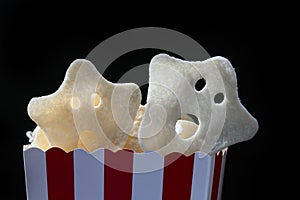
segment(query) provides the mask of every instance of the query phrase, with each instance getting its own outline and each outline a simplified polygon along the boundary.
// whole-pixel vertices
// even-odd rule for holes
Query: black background
[[[280,164],[278,161],[279,149],[274,145],[283,143],[278,137],[281,130],[275,123],[276,114],[273,109],[273,103],[274,96],[272,74],[266,71],[271,69],[271,55],[270,36],[273,32],[270,21],[261,18],[257,20],[245,20],[236,15],[234,20],[225,20],[222,16],[217,19],[213,19],[207,15],[197,16],[181,13],[180,19],[173,19],[174,13],[149,20],[141,20],[140,17],[153,14],[154,10],[135,13],[133,17],[128,17],[129,13],[119,13],[113,9],[99,6],[95,9],[81,5],[76,8],[66,5],[55,5],[36,3],[23,3],[15,1],[0,2],[0,39],[1,77],[0,81],[1,91],[1,131],[3,136],[1,144],[2,153],[1,160],[1,199],[26,199],[22,152],[22,147],[28,140],[24,132],[34,129],[35,125],[27,114],[27,104],[31,98],[52,93],[57,89],[63,80],[66,69],[72,61],[78,58],[85,58],[90,51],[103,40],[117,33],[133,28],[151,26],[170,28],[186,34],[197,41],[213,56],[223,56],[230,60],[236,71],[238,82],[239,96],[243,104],[248,110],[259,122],[260,128],[257,134],[252,140],[235,145],[230,148],[227,159],[223,192],[223,199],[268,199],[275,194],[277,197],[282,192],[280,188],[284,183],[278,183],[279,177],[283,176],[277,170]],[[152,56],[161,51],[153,50],[142,50],[124,55],[110,66],[111,72],[106,74],[106,78],[113,81],[120,76],[121,68],[149,62]],[[105,16],[103,13],[107,8],[109,12]]]

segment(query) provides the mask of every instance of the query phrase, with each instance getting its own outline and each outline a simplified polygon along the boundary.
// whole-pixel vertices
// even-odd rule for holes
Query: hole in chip
[[[182,115],[180,119],[178,120],[177,121],[175,125],[175,131],[182,139],[186,139],[190,138],[195,135],[196,132],[199,126],[199,122],[198,117],[192,114],[185,114],[187,115]]]
[[[72,109],[78,109],[80,106],[80,100],[76,97],[72,97],[70,100],[70,105]]]
[[[219,104],[223,102],[224,98],[224,94],[222,93],[217,93],[214,97],[214,102],[217,104]]]
[[[95,93],[94,92],[91,96],[92,105],[96,108],[100,107],[101,103],[101,96],[100,98],[99,94]]]
[[[195,87],[196,91],[200,92],[198,91],[200,91],[205,87],[206,83],[205,79],[203,78],[200,79],[195,83]]]

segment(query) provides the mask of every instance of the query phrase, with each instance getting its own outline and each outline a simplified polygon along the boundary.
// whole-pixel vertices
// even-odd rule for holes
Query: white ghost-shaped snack
[[[161,54],[154,57],[150,63],[150,77],[148,94],[144,117],[139,130],[139,143],[144,151],[157,151],[163,155],[176,151],[188,155],[193,153],[199,151],[209,154],[215,153],[228,146],[252,138],[258,129],[257,121],[250,115],[240,102],[238,97],[236,76],[233,68],[228,60],[222,57],[215,57],[204,61],[191,62],[185,61],[171,57],[165,54]],[[199,124],[195,132],[195,124],[190,124],[180,121],[181,117],[187,114],[197,116]],[[203,89],[198,92],[195,88],[196,82],[203,78],[206,83]],[[184,131],[184,138],[178,131],[181,127]]]
[[[83,59],[78,59],[73,62],[68,69],[64,81],[58,90],[54,93],[50,95],[32,99],[28,106],[28,111],[29,115],[44,131],[51,146],[56,146],[61,148],[68,152],[75,149],[79,143],[85,147],[88,151],[92,151],[98,148],[105,148],[114,151],[122,147],[126,141],[127,135],[131,128],[133,120],[141,102],[141,96],[139,88],[136,84],[131,83],[123,84],[114,84],[104,79],[91,62]]]

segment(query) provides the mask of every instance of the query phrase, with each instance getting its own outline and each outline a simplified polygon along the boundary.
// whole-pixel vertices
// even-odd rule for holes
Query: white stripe
[[[218,200],[221,200],[222,192],[223,182],[224,176],[225,166],[226,160],[227,150],[223,150],[222,153],[222,162],[220,174],[220,178],[218,192]]]
[[[35,148],[31,148],[29,149],[24,151],[23,153],[24,161],[24,165],[26,182],[26,186],[27,200],[48,200],[47,178],[46,165],[46,159],[45,152],[39,149]]]
[[[191,179],[193,180],[192,185],[192,189],[191,200],[207,200],[211,199],[211,193],[213,180],[214,166],[215,156],[204,156],[203,158],[203,154],[199,152],[196,152],[194,158],[193,178]]]
[[[104,200],[104,164],[97,159],[104,160],[104,150],[100,149],[90,154],[85,151],[81,149],[75,149],[74,152],[74,178],[75,196],[75,200]]]
[[[134,153],[133,175],[132,196],[132,200],[160,200],[162,199],[163,179],[164,162],[164,158],[155,152],[147,152],[149,153],[138,154]]]

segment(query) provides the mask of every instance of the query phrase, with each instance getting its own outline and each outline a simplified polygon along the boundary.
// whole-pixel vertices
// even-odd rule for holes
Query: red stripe
[[[48,200],[74,200],[74,178],[73,157],[73,152],[66,153],[62,150],[58,148],[50,148],[46,153],[47,180],[48,188]]]
[[[104,200],[114,200],[118,199],[127,200],[131,200],[132,192],[132,183],[133,161],[133,153],[130,151],[121,150],[115,153],[105,149],[105,153],[104,157],[105,161],[104,174]]]
[[[187,157],[178,153],[171,153],[165,157],[164,169],[163,192],[163,200],[172,200],[177,199],[184,200],[188,200],[190,199],[192,183],[193,170],[194,158],[194,154],[191,154],[193,155]]]
[[[220,152],[215,156],[215,160],[214,175],[212,189],[212,193],[211,200],[217,200],[218,198],[218,191],[219,187],[220,177],[222,162],[222,156],[223,158],[222,152]]]

